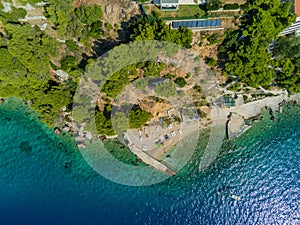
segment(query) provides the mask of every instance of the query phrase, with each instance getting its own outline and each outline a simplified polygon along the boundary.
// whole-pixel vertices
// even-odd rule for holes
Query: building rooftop
[[[179,4],[179,0],[160,0],[160,4]]]
[[[173,21],[172,23],[172,27],[175,28],[183,27],[190,28],[197,28],[214,27],[220,27],[221,25],[221,20],[185,20],[181,21]]]
[[[232,107],[236,106],[236,102],[234,98],[230,97],[224,97],[224,106],[228,107]]]
[[[300,16],[300,0],[294,0],[294,13],[298,16]]]
[[[216,104],[220,107],[235,107],[236,105],[236,99],[232,98],[234,97],[223,96],[221,97],[216,100]]]

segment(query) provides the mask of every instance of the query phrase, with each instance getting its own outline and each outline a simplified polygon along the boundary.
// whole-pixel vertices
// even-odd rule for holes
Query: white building
[[[177,10],[179,7],[179,5],[196,5],[203,4],[207,1],[205,0],[154,0],[153,3],[159,5],[161,10]]]
[[[285,29],[279,34],[280,36],[294,33],[297,37],[298,36],[300,35],[300,17],[297,17],[296,21],[294,23],[293,22],[291,26]]]
[[[179,0],[160,0],[160,9],[163,10],[177,10],[179,7]]]
[[[294,33],[296,36],[300,36],[300,0],[288,0],[294,2],[293,11],[297,16],[296,21],[289,27],[282,31],[279,35],[283,35],[292,34]],[[283,0],[280,1],[283,2]]]

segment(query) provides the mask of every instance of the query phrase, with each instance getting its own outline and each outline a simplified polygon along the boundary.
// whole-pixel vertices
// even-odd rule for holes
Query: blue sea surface
[[[24,107],[5,104],[0,107],[0,224],[7,225],[13,224],[48,225],[63,224],[86,225],[90,224],[111,225],[135,224],[148,225],[195,225],[226,224],[230,225],[243,224],[300,224],[300,108],[296,106],[284,107],[284,114],[276,114],[276,122],[270,121],[268,113],[264,114],[265,119],[258,123],[253,123],[253,127],[242,136],[231,141],[226,141],[218,158],[205,172],[198,172],[199,159],[195,159],[193,164],[188,165],[184,171],[160,184],[142,187],[135,187],[125,186],[111,182],[103,178],[91,169],[84,160],[80,153],[76,150],[70,138],[62,138],[55,135]],[[233,200],[232,195],[240,196],[240,200]]]

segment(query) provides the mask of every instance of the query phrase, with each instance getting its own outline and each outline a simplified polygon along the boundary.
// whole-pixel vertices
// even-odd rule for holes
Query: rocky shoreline
[[[252,127],[246,123],[246,120],[250,121],[259,122],[262,118],[260,117],[262,112],[266,109],[268,111],[270,116],[270,120],[274,122],[276,121],[275,112],[280,113],[282,113],[282,108],[284,104],[289,102],[293,102],[297,105],[299,105],[300,103],[300,94],[297,94],[289,96],[287,94],[283,94],[282,98],[276,99],[280,96],[272,97],[268,97],[261,100],[265,101],[265,105],[260,105],[259,113],[258,111],[256,114],[257,115],[247,116],[243,114],[243,110],[237,110],[234,112],[230,112],[228,119],[226,123],[226,135],[227,139],[231,139],[239,136],[244,133],[249,129]],[[244,104],[245,108],[248,108],[247,104]],[[249,102],[248,105],[250,105]]]
[[[273,112],[282,112],[282,105],[286,102],[295,102],[296,104],[300,104],[300,94],[298,94],[289,96],[285,93],[274,97],[267,97],[263,99],[256,101],[248,103],[235,107],[224,109],[222,113],[218,112],[220,114],[224,114],[219,117],[227,117],[222,121],[226,121],[225,127],[226,131],[226,137],[229,139],[239,136],[252,127],[246,124],[245,120],[259,121],[259,117],[263,110],[269,110],[270,116],[273,121],[277,120],[276,119]],[[61,114],[61,126],[54,127],[54,132],[58,135],[63,131],[67,132],[74,136],[78,144],[78,148],[86,148],[85,142],[93,139],[97,140],[114,139],[118,137],[118,135],[112,136],[108,136],[93,134],[85,130],[84,128],[86,124],[82,123],[78,125],[74,120],[70,112],[65,111],[65,109],[62,109]]]

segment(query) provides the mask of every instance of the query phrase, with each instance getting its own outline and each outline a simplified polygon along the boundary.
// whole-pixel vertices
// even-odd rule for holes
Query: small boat
[[[235,200],[240,200],[241,198],[239,196],[232,194],[230,197]]]

